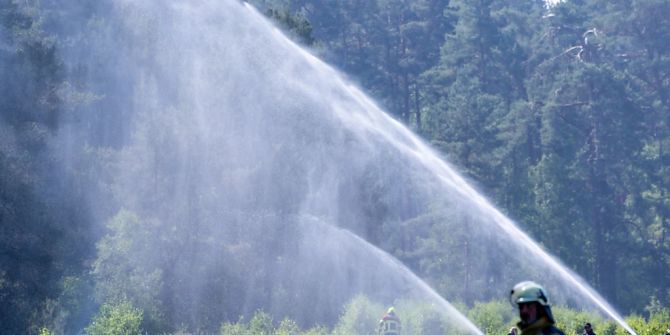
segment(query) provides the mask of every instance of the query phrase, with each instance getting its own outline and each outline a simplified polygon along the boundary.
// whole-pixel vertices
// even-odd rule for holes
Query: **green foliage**
[[[326,335],[330,334],[330,333],[326,327],[322,326],[317,326],[312,328],[311,328],[303,332],[302,335]]]
[[[481,330],[487,334],[505,334],[517,321],[517,317],[514,313],[514,310],[507,301],[493,301],[489,302],[477,302],[467,313],[468,318]]]
[[[275,327],[271,316],[263,311],[257,311],[249,322],[245,323],[242,318],[235,323],[227,322],[223,323],[219,330],[219,334],[224,335],[311,335],[326,335],[330,334],[329,330],[325,327],[321,326],[317,326],[303,331],[295,321],[288,318],[284,319]]]
[[[286,318],[280,323],[280,324],[278,328],[275,332],[276,335],[298,335],[301,333],[298,324],[294,321],[290,319]]]
[[[627,318],[640,335],[658,335],[670,321],[664,306],[670,305],[670,149],[670,29],[668,0],[564,1],[547,8],[543,1],[379,0],[374,1],[258,0],[273,9],[267,14],[310,46],[317,41],[323,56],[355,79],[398,119],[416,128],[499,205],[552,252],[625,311],[650,315]],[[268,244],[273,251],[283,246],[270,226],[264,240],[221,238],[203,230],[186,241],[174,238],[190,226],[118,208],[112,201],[103,205],[105,213],[116,213],[108,222],[106,235],[93,242],[82,184],[113,168],[114,161],[144,156],[91,143],[85,149],[87,162],[68,162],[74,171],[56,171],[59,162],[46,153],[50,140],[73,107],[99,100],[105,94],[79,93],[77,77],[65,82],[58,48],[71,46],[72,38],[55,36],[44,30],[68,8],[44,11],[36,1],[5,1],[0,6],[0,227],[0,316],[0,329],[8,333],[76,333],[87,320],[92,285],[98,302],[119,309],[124,300],[142,310],[142,329],[168,331],[167,320],[178,324],[192,321],[164,299],[165,292],[185,292],[191,280],[208,268],[204,295],[220,303],[197,306],[203,320],[213,327],[241,313],[239,282],[259,280],[264,274],[246,268]],[[387,228],[383,185],[370,194],[369,232],[446,296],[457,297],[473,308],[467,313],[485,332],[500,333],[515,321],[503,302],[474,303],[493,295],[490,283],[511,280],[486,269],[507,265],[496,254],[485,258],[470,249],[469,226],[451,224],[463,219],[444,212],[445,207],[436,200],[434,212],[403,221],[399,227]],[[361,296],[347,304],[333,332],[340,334],[367,334],[373,331],[384,307]],[[294,334],[299,330],[295,321],[283,320],[276,329],[269,314],[259,312],[247,323],[224,323],[219,330],[225,334],[271,333]],[[447,331],[443,319],[428,306],[407,304],[401,308],[407,329],[417,334]],[[556,308],[558,323],[569,334],[579,334],[582,322],[591,321],[600,335],[624,335],[623,329],[590,313]],[[155,175],[153,171],[132,171],[153,183],[137,197],[159,208],[172,189],[172,176]],[[233,259],[191,267],[175,255],[179,249],[196,254],[199,247]],[[160,124],[145,121],[148,137],[137,140],[151,147],[178,147]],[[274,290],[266,299],[261,293],[254,303],[260,307],[270,299],[289,301],[284,291]],[[167,149],[152,157],[156,166],[172,163],[175,153]],[[192,270],[193,278],[173,278],[166,272],[178,266]],[[188,118],[188,112],[165,110],[179,122]],[[100,113],[100,124],[107,128],[105,116],[123,112],[121,108]],[[182,294],[177,299],[195,305],[199,299]],[[315,326],[308,334],[325,334],[329,330]],[[147,247],[161,244],[164,255]],[[289,149],[277,155],[293,160]],[[98,17],[90,25],[105,26]],[[490,275],[472,278],[472,272]],[[82,76],[97,77],[95,70]],[[96,187],[111,188],[102,181]]]
[[[665,334],[666,330],[670,327],[670,310],[667,308],[662,306],[654,296],[650,304],[647,308],[649,314],[649,318],[646,329],[648,334]]]
[[[363,295],[359,295],[353,299],[346,306],[343,313],[334,329],[334,334],[370,335],[374,334],[379,319],[383,314],[385,310],[384,306],[373,302]]]
[[[566,335],[578,335],[582,334],[584,324],[588,322],[591,323],[597,334],[600,334],[599,330],[604,321],[599,315],[585,311],[580,311],[568,308],[554,307],[553,306],[552,311],[556,320],[556,324],[558,328],[564,331]]]
[[[105,304],[101,307],[99,312],[92,321],[90,325],[86,329],[87,335],[138,335],[142,333],[141,326],[143,316],[143,312],[139,309],[134,307],[128,302],[115,303]]]
[[[57,92],[62,83],[64,70],[57,49],[57,38],[46,27],[51,14],[37,2],[1,1],[0,6],[0,125],[0,228],[0,316],[0,327],[3,333],[19,334],[38,333],[44,325],[52,332],[61,332],[70,326],[68,306],[60,305],[61,276],[79,275],[86,271],[85,261],[91,251],[87,203],[80,190],[76,188],[72,175],[62,169],[62,160],[49,153],[50,140],[57,134],[65,107]]]
[[[244,335],[248,334],[248,326],[242,322],[242,318],[239,321],[235,323],[227,322],[223,323],[220,328],[219,333],[222,335]]]
[[[159,323],[161,319],[160,301],[158,296],[162,286],[162,273],[158,266],[158,255],[152,249],[148,249],[148,242],[153,236],[151,229],[155,227],[149,223],[145,224],[136,214],[122,209],[109,223],[110,234],[101,239],[98,245],[98,257],[93,266],[93,274],[96,285],[95,289],[98,301],[116,303],[129,301],[146,311],[150,321]]]
[[[625,318],[626,323],[630,326],[640,335],[644,334],[645,335],[651,335],[646,331],[647,327],[646,321],[644,317],[636,315],[632,315]],[[617,329],[614,335],[624,335],[628,333],[623,329]]]
[[[451,334],[458,334],[457,329],[450,327],[445,315],[435,305],[423,302],[413,301],[407,301],[403,300],[398,302],[395,307],[402,324],[402,331],[406,334],[414,334],[435,335],[448,333]]]
[[[274,330],[273,321],[272,317],[268,314],[262,311],[257,311],[252,318],[249,323],[249,330],[250,334],[259,335],[269,335],[274,334]]]
[[[222,335],[260,335],[264,334],[283,335],[313,335],[376,334],[377,323],[386,310],[384,306],[361,295],[351,300],[346,306],[336,326],[331,330],[321,325],[304,331],[294,320],[286,318],[277,325],[273,325],[272,317],[263,311],[257,311],[249,322],[245,322],[241,319],[235,323],[227,322],[221,325],[219,332]],[[438,307],[425,301],[407,300],[398,300],[394,306],[397,314],[401,321],[403,334],[422,335],[460,334],[464,332]],[[507,301],[490,301],[488,302],[476,302],[471,308],[458,303],[460,310],[481,330],[486,334],[504,334],[518,322],[518,312]],[[564,331],[566,335],[582,335],[584,324],[588,322],[592,324],[595,332],[599,335],[624,335],[628,334],[621,326],[612,320],[606,319],[594,312],[573,309],[561,306],[552,308],[557,327]],[[670,323],[670,315],[667,308],[661,307],[647,318],[633,315],[624,319],[640,335],[662,335]]]
[[[315,40],[312,36],[312,28],[310,22],[305,17],[299,13],[295,15],[291,15],[288,11],[275,9],[269,9],[266,13],[267,16],[276,21],[282,26],[297,36],[300,42],[309,46],[315,44]]]

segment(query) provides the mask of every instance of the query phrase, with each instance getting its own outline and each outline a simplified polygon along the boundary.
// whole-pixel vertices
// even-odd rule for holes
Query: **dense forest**
[[[657,326],[670,321],[667,309],[670,301],[670,0],[569,0],[548,6],[544,1],[467,0],[258,0],[250,2],[288,35],[349,77],[395,118],[426,140],[510,217],[625,314],[635,314],[632,325],[656,318]],[[375,323],[356,319],[380,314],[383,308],[361,296],[346,306],[332,307],[341,318],[320,326],[275,318],[261,312],[265,295],[256,296],[251,311],[235,305],[245,282],[263,274],[222,269],[209,284],[225,287],[216,293],[233,302],[199,319],[181,312],[164,291],[188,285],[162,268],[142,268],[141,261],[151,256],[144,241],[155,239],[167,244],[170,236],[159,236],[150,218],[89,199],[89,184],[109,193],[115,192],[92,171],[125,154],[122,141],[109,134],[83,145],[88,156],[74,161],[55,154],[52,146],[68,146],[68,141],[54,141],[58,132],[77,122],[88,122],[77,139],[105,132],[111,121],[109,116],[82,116],[81,111],[102,97],[82,88],[73,77],[102,78],[101,72],[74,71],[65,64],[63,50],[76,43],[93,46],[96,40],[76,41],[75,27],[53,24],[68,21],[68,15],[90,15],[91,29],[106,29],[99,16],[107,6],[74,2],[0,0],[0,261],[0,334],[78,333],[105,334],[115,320],[151,332],[219,331],[223,334],[297,334],[301,326],[310,334],[364,334],[356,325]],[[497,301],[483,302],[444,277],[440,230],[435,229],[408,242],[391,233],[382,220],[384,209],[371,210],[366,239],[384,248],[460,306],[488,333],[501,332],[513,322],[512,308]],[[439,317],[416,317],[416,334],[444,332]],[[249,239],[250,251],[234,261],[239,267],[255,257],[256,245],[278,242]],[[564,310],[559,315],[581,321],[598,317]],[[602,334],[615,334],[614,325],[604,321],[595,328]],[[565,322],[563,326],[576,334],[579,325]],[[404,302],[408,310],[422,310],[415,302]],[[107,109],[123,114],[124,103]],[[135,287],[152,287],[151,295]],[[161,198],[149,199],[159,208]],[[123,62],[101,57],[100,62]],[[188,240],[174,243],[188,247]]]
[[[642,311],[653,296],[668,304],[668,243],[666,239],[668,196],[668,90],[670,65],[665,41],[669,36],[666,14],[670,13],[669,1],[566,1],[547,8],[543,1],[421,1],[342,1],[335,4],[312,1],[264,1],[272,17],[356,81],[381,102],[389,112],[427,139],[510,215],[611,300],[628,311]]]

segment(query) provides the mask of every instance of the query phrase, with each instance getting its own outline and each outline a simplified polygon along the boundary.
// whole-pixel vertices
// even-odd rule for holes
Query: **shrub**
[[[378,320],[384,313],[386,309],[382,305],[374,303],[366,297],[361,295],[354,298],[345,308],[345,310],[334,330],[334,334],[351,335],[365,335],[374,334],[376,329]]]
[[[256,335],[269,335],[274,334],[274,330],[272,317],[268,314],[262,311],[257,311],[249,323],[249,330],[251,334]]]
[[[279,327],[274,334],[279,335],[300,335],[301,332],[299,327],[296,322],[290,319],[286,318],[280,323]]]
[[[249,333],[248,329],[244,323],[243,324],[242,319],[240,319],[237,323],[233,323],[227,322],[221,325],[220,330],[220,334],[223,335],[246,335]]]
[[[497,301],[485,302],[477,302],[468,313],[468,317],[476,326],[487,334],[506,334],[511,326],[513,326],[515,322],[514,308],[507,302],[500,300]]]
[[[86,329],[87,335],[128,335],[141,334],[141,323],[143,319],[143,312],[133,306],[128,302],[122,302],[117,304],[106,304],[101,307],[99,314],[95,317],[90,325]]]

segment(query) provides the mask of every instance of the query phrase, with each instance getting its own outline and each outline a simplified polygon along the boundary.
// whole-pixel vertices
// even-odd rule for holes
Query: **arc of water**
[[[419,160],[445,184],[469,199],[485,212],[510,237],[517,241],[522,241],[521,245],[534,255],[545,260],[553,270],[557,272],[559,276],[573,285],[576,289],[587,297],[607,315],[614,320],[631,334],[638,335],[614,309],[596,291],[591,288],[580,277],[543,249],[511,220],[505,216],[471,186],[431,149],[406,128],[383,112],[359,90],[349,85],[350,92],[363,102],[369,108],[365,110],[374,111],[376,115],[368,114],[370,118],[380,119],[392,125],[396,131],[406,138],[406,143],[397,143],[387,131],[369,126],[368,131],[374,131],[396,145],[397,148]]]
[[[384,113],[359,90],[349,85],[349,91],[365,104],[371,112],[367,115],[370,119],[365,124],[381,121],[391,124],[399,134],[405,137],[406,143],[398,143],[388,131],[368,126],[366,131],[373,131],[387,139],[390,143],[394,143],[398,149],[422,162],[426,168],[433,172],[445,185],[452,188],[469,199],[485,212],[506,234],[515,240],[522,241],[521,245],[533,254],[545,260],[553,270],[557,271],[558,275],[573,285],[576,289],[587,297],[607,315],[614,320],[631,334],[638,335],[614,309],[594,290],[574,273],[554,257],[545,251],[513,222],[505,216],[471,186],[431,149],[401,124]],[[342,118],[348,118],[348,115],[341,115]]]
[[[391,255],[366,241],[364,239],[348,230],[329,225],[330,229],[335,229],[339,233],[343,234],[355,242],[366,247],[367,249],[372,251],[377,259],[384,260],[386,264],[390,264],[397,273],[399,273],[410,281],[419,285],[419,289],[431,300],[435,302],[446,312],[446,316],[452,319],[456,325],[465,325],[464,329],[474,334],[481,335],[485,334],[466,317],[452,305],[403,264],[397,259]]]
[[[554,257],[541,248],[538,244],[525,233],[511,220],[505,216],[471,186],[431,149],[406,128],[383,112],[359,90],[349,85],[350,92],[363,102],[367,106],[366,110],[374,111],[376,115],[368,114],[371,120],[387,122],[393,126],[398,133],[405,137],[406,143],[398,143],[392,138],[390,133],[382,129],[368,127],[367,131],[374,131],[396,145],[400,150],[424,163],[424,166],[434,173],[445,185],[452,188],[469,199],[485,212],[506,234],[515,240],[522,241],[521,245],[533,254],[545,260],[553,270],[557,272],[559,276],[573,285],[576,289],[587,297],[607,315],[614,320],[631,334],[638,335],[614,309],[594,290],[580,278]]]
[[[363,133],[371,133],[382,137],[402,152],[418,160],[446,186],[456,190],[483,210],[507,235],[516,240],[522,242],[522,246],[534,255],[545,260],[556,273],[587,297],[607,315],[614,320],[631,334],[638,335],[606,301],[577,275],[544,250],[511,220],[505,216],[471,186],[430,148],[408,129],[385,113],[359,89],[348,83],[336,71],[280,33],[273,27],[278,37],[283,39],[309,62],[318,71],[326,72],[352,95],[364,108],[356,113],[335,108],[335,114],[353,130],[357,130]],[[261,15],[250,5],[245,2],[245,6],[257,16]],[[379,123],[389,125],[391,127],[376,127]],[[427,286],[422,280],[418,281]],[[353,235],[357,239],[361,238]]]
[[[458,310],[403,264],[393,256],[366,241],[359,236],[345,229],[330,225],[327,226],[331,229],[334,229],[343,234],[356,243],[365,247],[373,252],[375,257],[386,261],[386,263],[392,265],[395,270],[410,281],[418,284],[420,290],[441,307],[445,311],[447,316],[453,319],[457,325],[464,325],[465,330],[477,335],[484,335],[483,332]],[[332,77],[341,80],[341,76],[336,72],[315,57],[298,46],[287,38],[263,19],[262,22],[266,22],[273,30],[278,38],[280,38],[293,47],[311,64],[321,70],[325,69],[331,71]],[[254,15],[261,16],[254,7],[245,2],[245,6],[254,13]],[[366,120],[358,120],[363,123]],[[347,86],[343,81],[341,84]],[[339,113],[342,117],[345,114]],[[356,96],[353,91],[351,93]]]

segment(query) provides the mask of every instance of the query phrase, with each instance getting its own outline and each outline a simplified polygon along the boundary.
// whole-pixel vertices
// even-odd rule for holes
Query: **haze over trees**
[[[327,6],[318,1],[260,1],[263,5],[284,10],[310,22],[317,50],[376,97],[390,113],[410,126],[438,148],[506,212],[560,258],[585,277],[611,301],[629,311],[642,311],[652,296],[668,304],[668,283],[667,198],[668,128],[668,50],[664,42],[670,32],[665,24],[670,7],[669,1],[566,1],[546,9],[544,1],[390,1],[373,2],[343,1]]]
[[[621,311],[653,318],[658,326],[670,320],[666,309],[670,304],[670,9],[669,0],[571,0],[546,8],[544,1],[460,0],[377,0],[373,1],[259,0],[252,2],[297,41],[348,75],[388,111],[434,146],[500,208],[567,265],[581,275]],[[115,193],[95,171],[114,168],[114,161],[132,153],[124,152],[115,134],[129,131],[108,113],[123,114],[123,103],[96,116],[80,116],[81,107],[102,98],[65,79],[62,51],[77,38],[73,28],[52,23],[70,15],[91,15],[90,29],[98,29],[104,39],[106,23],[91,13],[105,9],[77,1],[67,3],[0,0],[0,309],[0,333],[38,333],[43,330],[72,334],[84,329],[93,334],[124,325],[131,331],[170,332],[201,329],[229,334],[273,332],[292,335],[301,326],[310,334],[329,333],[327,328],[276,319],[236,303],[246,294],[257,309],[272,299],[290,299],[268,289],[248,296],[246,286],[263,280],[266,274],[245,266],[269,250],[288,253],[272,236],[290,236],[292,231],[268,226],[268,239],[256,240],[251,232],[239,230],[236,236],[213,241],[208,237],[219,235],[203,230],[189,235],[192,240],[178,240],[180,226],[165,232],[156,219],[89,199],[83,185],[95,185],[103,192]],[[502,314],[499,302],[484,302],[486,283],[467,274],[476,261],[460,257],[464,244],[444,242],[444,238],[467,238],[467,230],[445,233],[445,227],[431,224],[440,217],[406,221],[402,227],[416,231],[408,235],[385,223],[385,203],[371,194],[358,194],[371,202],[366,238],[397,257],[442,294],[457,299],[475,320],[497,332],[510,324],[512,315],[492,321],[483,317]],[[198,266],[170,254],[154,255],[147,241],[197,254],[204,248],[226,248],[224,260],[212,260],[211,276],[204,281],[208,293],[229,302],[221,306],[198,306],[199,300],[179,296],[204,313],[197,317],[183,314],[167,292],[188,289],[188,281],[169,272],[172,267]],[[51,152],[56,131],[85,118],[86,156],[69,162]],[[346,306],[332,306],[330,314],[339,316],[324,327],[354,334],[355,318],[382,307],[361,296]],[[418,311],[413,326],[426,332],[445,330],[441,320],[413,302],[405,302],[408,310]],[[444,271],[461,271],[466,284],[447,280]],[[147,189],[152,206],[160,207],[164,194]],[[169,189],[162,176],[154,175],[156,190]],[[604,323],[596,332],[614,335],[614,326]],[[177,146],[158,135],[145,141]],[[167,153],[153,158],[158,164],[172,160]],[[103,76],[95,72],[76,74],[87,79]],[[245,227],[245,219],[239,219],[235,228]],[[284,159],[298,159],[285,150]],[[102,57],[99,62],[123,62]],[[252,220],[264,221],[262,212]]]

